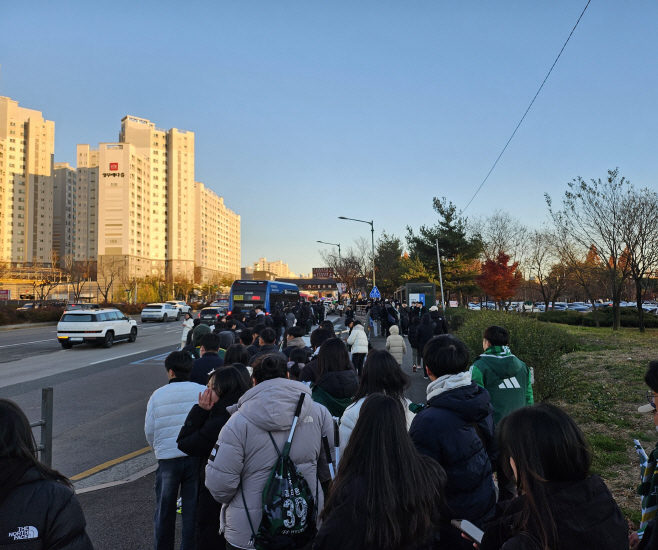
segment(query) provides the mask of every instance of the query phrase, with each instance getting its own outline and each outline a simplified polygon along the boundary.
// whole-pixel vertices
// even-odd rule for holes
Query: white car
[[[113,308],[106,309],[66,311],[62,316],[57,326],[57,338],[64,349],[71,349],[74,345],[84,343],[92,343],[101,344],[106,348],[110,348],[116,340],[126,340],[133,343],[136,339],[138,330],[136,322],[118,310]]]
[[[168,301],[167,304],[170,304],[176,307],[180,310],[183,315],[187,313],[191,313],[192,309],[190,305],[189,305],[184,301]]]
[[[149,321],[158,321],[167,322],[171,320],[179,321],[182,315],[182,314],[180,309],[171,303],[167,302],[168,303],[155,303],[147,304],[143,309],[141,313],[141,320],[143,324]]]

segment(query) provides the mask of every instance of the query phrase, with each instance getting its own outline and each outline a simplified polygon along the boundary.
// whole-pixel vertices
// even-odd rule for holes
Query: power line
[[[494,169],[510,143],[527,114],[532,106],[547,80],[560,57],[570,39],[577,27],[591,1],[589,0],[586,5],[559,53],[539,88],[514,131],[481,184],[462,212],[465,212],[468,207],[475,198]]]

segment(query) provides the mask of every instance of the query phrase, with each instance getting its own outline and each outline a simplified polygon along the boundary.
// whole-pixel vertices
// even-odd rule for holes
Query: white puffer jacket
[[[356,424],[365,398],[361,398],[356,402],[347,407],[340,421],[339,436],[340,434],[340,452],[342,456],[349,441],[352,432]],[[403,405],[404,405],[407,425],[407,429],[408,431],[415,416],[408,408],[412,402],[408,399],[405,398]]]
[[[368,339],[365,333],[363,325],[355,325],[353,328],[351,333],[347,340],[347,344],[352,346],[351,349],[351,353],[368,354]]]
[[[145,423],[145,433],[147,441],[153,449],[157,459],[168,459],[187,456],[179,450],[176,441],[181,429],[184,424],[188,414],[194,405],[198,403],[199,393],[205,391],[206,387],[190,381],[178,381],[174,379],[167,385],[160,388],[154,392],[148,402]]]
[[[394,325],[389,328],[390,335],[387,339],[386,343],[386,347],[397,361],[399,365],[402,365],[403,355],[407,353],[407,349],[404,337],[399,335],[399,328]]]

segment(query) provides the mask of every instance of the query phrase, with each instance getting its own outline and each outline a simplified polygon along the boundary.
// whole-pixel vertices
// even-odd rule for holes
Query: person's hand
[[[203,393],[199,393],[199,406],[205,410],[209,411],[212,407],[216,401],[215,397],[215,393],[211,389],[207,388]]]
[[[469,541],[472,541],[472,539],[471,539],[464,534],[462,532],[461,536]],[[473,547],[477,549],[479,549],[479,545],[475,542],[473,542]]]
[[[634,549],[638,547],[640,543],[640,539],[637,532],[635,531],[629,535],[629,544],[630,548]]]

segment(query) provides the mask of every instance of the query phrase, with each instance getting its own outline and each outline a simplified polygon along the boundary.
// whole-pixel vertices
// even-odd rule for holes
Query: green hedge
[[[475,314],[480,313],[464,308],[446,308],[446,319],[448,324],[451,331],[458,331],[465,322]]]
[[[481,311],[467,319],[458,332],[458,336],[468,345],[473,362],[482,352],[482,343],[484,330],[491,325],[503,326],[509,330],[511,339],[510,347],[513,353],[534,370],[535,380],[534,391],[536,400],[555,399],[561,396],[567,382],[567,372],[562,360],[564,354],[574,351],[577,346],[575,337],[562,328],[551,324],[538,322],[535,318],[518,314],[493,311]]]
[[[2,306],[0,309],[0,326],[28,323],[53,322],[58,322],[63,312],[63,308],[54,308],[48,307],[25,311],[17,311],[17,306]]]
[[[570,311],[551,311],[543,313],[536,314],[537,319],[542,322],[565,324],[575,326],[580,326],[595,327],[596,325],[594,314],[590,312],[586,314]],[[639,328],[639,316],[636,308],[620,308],[620,322],[621,326]],[[604,308],[598,312],[600,327],[612,327],[613,323],[613,319],[612,308]],[[648,328],[658,328],[658,315],[644,313],[644,325]]]

